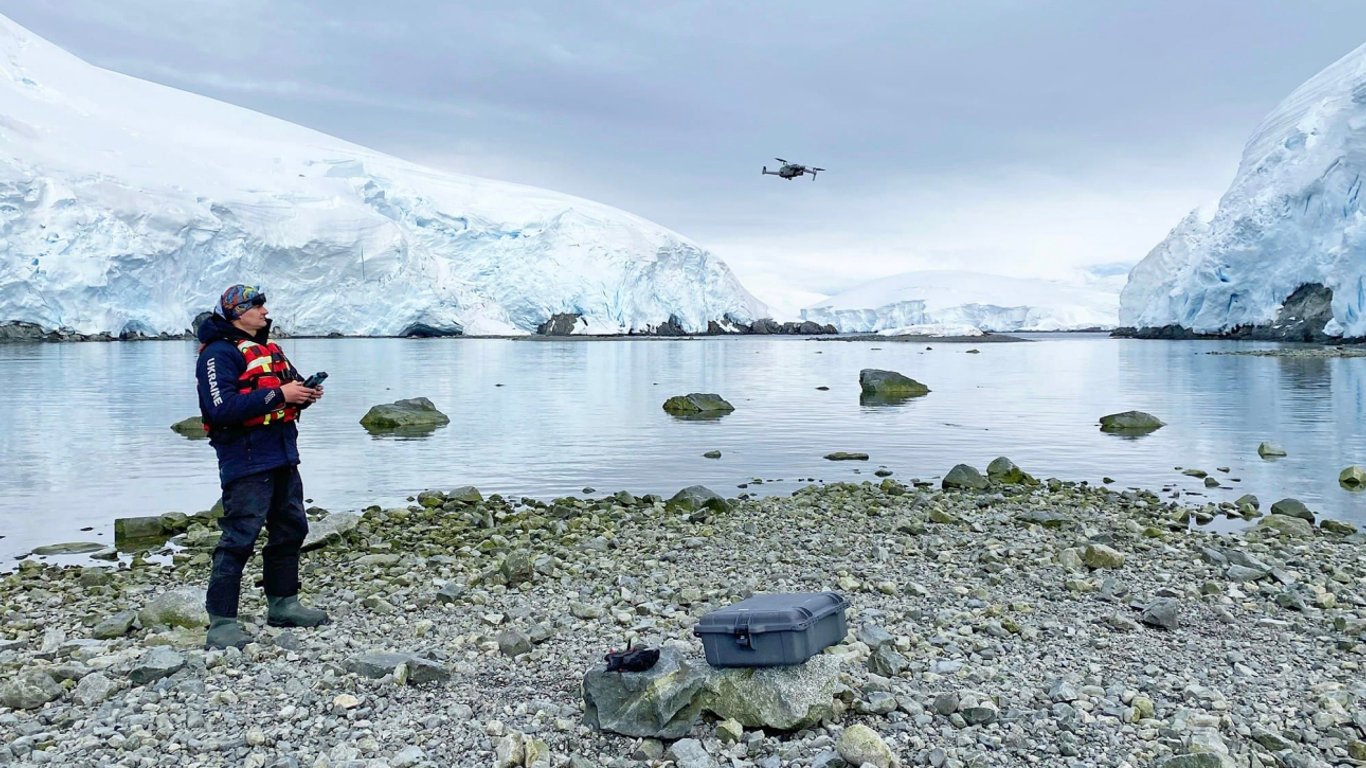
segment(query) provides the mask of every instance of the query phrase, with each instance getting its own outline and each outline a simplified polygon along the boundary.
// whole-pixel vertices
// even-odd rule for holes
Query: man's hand
[[[292,381],[282,385],[281,391],[286,403],[297,405],[314,402],[322,396],[322,388],[311,388],[303,386],[301,382]]]

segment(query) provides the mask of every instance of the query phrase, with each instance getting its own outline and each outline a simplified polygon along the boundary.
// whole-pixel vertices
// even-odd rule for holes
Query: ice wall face
[[[0,16],[0,324],[22,321],[85,333],[180,333],[232,282],[264,285],[278,325],[296,334],[391,335],[417,324],[472,333],[527,333],[556,313],[580,314],[586,333],[642,332],[674,318],[688,331],[704,331],[709,320],[753,321],[769,312],[741,286],[724,263],[682,236],[625,212],[579,198],[525,186],[434,171],[268,116],[90,66]]]
[[[1044,331],[1115,327],[1117,298],[1113,292],[1026,278],[1015,278],[961,271],[944,270],[911,272],[870,281],[801,310],[803,320],[833,324],[842,333],[887,332],[910,328],[954,329],[954,335],[969,335],[973,330],[1001,332],[1037,330]]]
[[[1366,46],[1362,46],[1308,80],[1266,117],[1246,145],[1236,177],[1211,217],[1192,212],[1133,269],[1121,295],[1120,324],[1144,329],[1176,324],[1200,333],[1218,333],[1242,325],[1261,325],[1274,321],[1283,302],[1302,285],[1319,284],[1332,290],[1332,315],[1327,334],[1366,337],[1366,235],[1360,197],[1362,171],[1366,169]]]

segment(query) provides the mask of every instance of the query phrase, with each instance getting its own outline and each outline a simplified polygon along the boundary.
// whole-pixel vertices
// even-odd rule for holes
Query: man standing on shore
[[[298,469],[297,422],[300,411],[323,397],[322,387],[308,388],[276,343],[269,341],[270,326],[265,294],[255,286],[233,285],[224,292],[214,313],[202,323],[197,333],[201,344],[196,370],[201,416],[217,454],[224,514],[220,520],[221,536],[214,553],[205,603],[210,619],[205,648],[243,647],[251,640],[237,620],[242,573],[264,526],[269,542],[262,549],[264,588],[268,605],[268,623],[273,626],[310,627],[327,622],[327,613],[299,603],[299,552],[308,530]]]

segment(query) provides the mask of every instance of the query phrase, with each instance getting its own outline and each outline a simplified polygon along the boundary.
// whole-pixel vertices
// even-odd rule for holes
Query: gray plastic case
[[[834,592],[756,594],[738,603],[706,613],[694,629],[694,634],[702,640],[708,664],[715,667],[762,667],[800,664],[825,648],[841,641],[847,633],[845,610],[848,604],[843,596]]]

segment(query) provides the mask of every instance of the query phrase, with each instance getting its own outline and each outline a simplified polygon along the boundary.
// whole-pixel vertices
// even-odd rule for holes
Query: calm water
[[[968,345],[757,338],[577,341],[334,339],[285,340],[283,346],[302,371],[328,370],[327,397],[307,413],[300,432],[305,488],[313,503],[332,510],[398,504],[419,490],[473,484],[485,492],[545,498],[584,491],[669,494],[699,482],[729,496],[743,493],[736,485],[762,477],[748,492],[785,494],[814,478],[825,482],[868,479],[882,465],[902,480],[936,478],[961,461],[981,467],[1005,454],[1034,475],[1159,489],[1169,485],[1219,501],[1254,492],[1266,503],[1292,494],[1327,516],[1366,524],[1366,496],[1339,488],[1336,475],[1346,465],[1366,462],[1366,430],[1361,429],[1366,388],[1366,359],[1307,359],[1209,355],[1212,350],[1254,348],[1230,343],[1134,341],[1082,336],[1038,336],[1033,343]],[[0,556],[10,560],[35,546],[62,541],[111,541],[114,517],[207,509],[219,497],[213,450],[170,431],[169,424],[196,413],[192,342],[0,345]],[[372,404],[425,395],[453,419],[450,426],[418,439],[374,438],[357,423]],[[894,369],[928,384],[933,394],[898,406],[860,406],[859,369]],[[719,392],[737,408],[719,421],[676,421],[659,407],[668,396],[692,392]],[[1170,426],[1137,440],[1101,434],[1096,425],[1099,415],[1130,409],[1151,411]],[[1290,456],[1274,461],[1260,460],[1255,447],[1266,438],[1283,444]],[[1173,469],[1201,467],[1227,485],[1213,490]],[[867,452],[870,462],[829,462],[822,456],[836,450]],[[724,452],[720,460],[701,457],[710,449]]]

